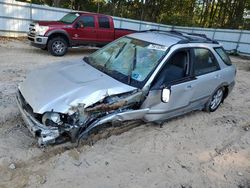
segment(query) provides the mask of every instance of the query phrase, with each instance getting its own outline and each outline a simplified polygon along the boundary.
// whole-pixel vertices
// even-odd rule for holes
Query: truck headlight
[[[43,36],[49,28],[48,26],[41,26],[37,25],[35,26],[35,30],[37,34],[38,35],[42,35]]]

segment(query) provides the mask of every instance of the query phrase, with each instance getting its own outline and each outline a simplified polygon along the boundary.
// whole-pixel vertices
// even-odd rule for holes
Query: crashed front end
[[[29,105],[25,100],[20,92],[21,91],[18,91],[16,97],[17,104],[22,116],[23,120],[24,120],[27,127],[32,134],[33,136],[38,138],[38,143],[40,147],[49,143],[55,143],[55,139],[59,137],[60,136],[59,129],[56,127],[48,127],[40,123],[36,118],[31,107]]]
[[[18,107],[25,122],[28,128],[34,137],[38,138],[38,146],[45,146],[51,144],[56,144],[64,142],[68,140],[74,142],[81,138],[87,138],[93,129],[103,124],[112,122],[139,119],[142,117],[145,112],[140,110],[137,110],[143,95],[141,91],[135,91],[127,93],[114,96],[110,96],[106,97],[100,101],[86,108],[85,109],[84,104],[78,104],[77,106],[73,106],[69,109],[67,114],[60,113],[52,111],[41,114],[34,113],[32,108],[25,100],[20,91],[18,91],[16,97]]]

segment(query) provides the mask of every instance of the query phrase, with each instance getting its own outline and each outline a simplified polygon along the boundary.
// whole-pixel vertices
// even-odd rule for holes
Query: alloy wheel
[[[210,106],[211,110],[213,110],[217,109],[221,102],[222,102],[223,96],[223,89],[221,88],[217,90],[213,96],[211,101]]]
[[[62,41],[56,40],[58,41],[54,41],[54,43],[52,45],[52,50],[53,50],[55,54],[59,55],[63,53],[64,52],[66,47],[64,43]]]

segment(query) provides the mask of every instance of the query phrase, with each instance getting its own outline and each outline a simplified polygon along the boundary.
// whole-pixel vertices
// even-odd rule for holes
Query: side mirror
[[[74,27],[77,29],[80,28],[80,24],[81,23],[77,22]]]
[[[170,89],[166,88],[165,87],[162,91],[162,95],[161,98],[162,96],[162,101],[166,103],[169,102],[171,92]]]

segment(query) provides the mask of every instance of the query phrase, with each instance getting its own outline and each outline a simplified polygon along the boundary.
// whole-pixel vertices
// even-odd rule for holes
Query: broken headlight
[[[63,123],[61,119],[61,117],[59,113],[51,112],[46,112],[42,117],[42,123],[47,126],[54,126],[61,125]]]

